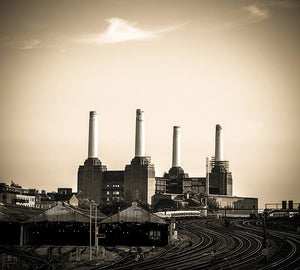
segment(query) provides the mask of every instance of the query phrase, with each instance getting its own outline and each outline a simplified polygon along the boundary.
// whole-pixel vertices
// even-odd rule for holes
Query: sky
[[[260,208],[266,203],[274,203],[289,200],[300,202],[299,160],[300,106],[299,82],[300,58],[300,2],[289,0],[256,1],[238,0],[216,1],[184,0],[117,0],[101,1],[61,0],[25,1],[1,0],[0,8],[0,182],[15,182],[26,188],[54,191],[59,187],[70,187],[77,191],[77,169],[87,159],[88,143],[88,123],[89,111],[97,111],[99,115],[99,159],[111,170],[123,170],[134,156],[135,112],[138,108],[145,110],[146,142],[146,155],[150,155],[158,177],[171,168],[173,125],[181,126],[182,169],[190,176],[205,177],[205,158],[214,155],[215,124],[223,125],[224,149],[224,158],[229,161],[233,177],[233,193],[237,196],[258,197]]]

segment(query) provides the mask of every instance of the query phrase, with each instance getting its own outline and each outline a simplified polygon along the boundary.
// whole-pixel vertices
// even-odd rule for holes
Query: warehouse
[[[89,211],[80,210],[58,201],[58,204],[42,213],[25,221],[23,227],[23,232],[21,237],[24,245],[28,244],[39,245],[89,245],[89,226],[90,222]],[[100,222],[106,216],[98,211],[97,216],[97,221]],[[92,236],[94,236],[94,224],[93,227]],[[92,216],[94,222],[94,213]]]
[[[122,211],[101,221],[99,229],[100,240],[99,244],[110,245],[156,245],[154,246],[165,245],[168,243],[168,235],[169,225],[167,221],[149,212],[138,206],[137,202],[132,202],[132,206]]]
[[[0,228],[1,234],[0,241],[0,245],[19,245],[20,243],[21,224],[26,220],[39,214],[43,211],[39,209],[31,208],[9,204],[0,203]]]

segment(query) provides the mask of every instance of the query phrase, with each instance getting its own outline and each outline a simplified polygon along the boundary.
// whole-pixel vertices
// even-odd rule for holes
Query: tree
[[[216,202],[216,198],[208,198],[207,202],[208,210],[213,211],[217,210],[219,209],[219,205],[217,201]]]

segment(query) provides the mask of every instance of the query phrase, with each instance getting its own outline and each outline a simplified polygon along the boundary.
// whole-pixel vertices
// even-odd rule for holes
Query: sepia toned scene
[[[300,182],[299,178],[300,88],[300,2],[296,0],[164,0],[53,0],[33,1],[1,0],[0,6],[0,269],[84,269],[300,269]]]

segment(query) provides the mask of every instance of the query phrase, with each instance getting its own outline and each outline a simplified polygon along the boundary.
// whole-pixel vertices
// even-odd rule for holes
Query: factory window
[[[121,193],[118,191],[113,191],[113,195],[119,195]]]
[[[152,240],[160,240],[161,236],[161,232],[159,231],[150,231],[149,234],[149,239]]]
[[[109,195],[109,191],[107,191],[107,195]]]
[[[113,187],[119,187],[119,184],[114,184]]]
[[[106,197],[107,201],[111,200],[107,197],[107,199]]]
[[[109,187],[109,184],[107,184],[106,187]]]

